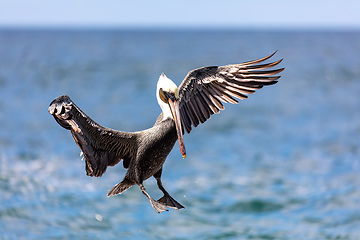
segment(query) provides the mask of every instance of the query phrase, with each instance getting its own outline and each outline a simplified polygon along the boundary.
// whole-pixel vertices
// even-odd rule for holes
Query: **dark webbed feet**
[[[164,188],[162,184],[160,176],[156,176],[157,184],[160,190],[163,192],[164,196],[157,201],[160,202],[164,204],[166,206],[170,208],[178,210],[184,208],[184,206],[183,206],[170,196],[170,195]]]
[[[164,193],[164,196],[157,201],[158,202],[163,204],[167,207],[178,210],[184,208],[184,206],[183,206],[174,199],[167,193]]]
[[[152,198],[146,191],[145,187],[141,184],[139,185],[142,192],[148,199],[151,205],[156,212],[160,213],[164,211],[168,211],[167,207],[178,210],[179,209],[184,208],[183,206],[174,199],[164,190],[160,189],[164,192],[164,196],[157,201]]]
[[[166,207],[163,203],[156,201],[147,193],[145,187],[141,184],[139,185],[142,192],[148,199],[151,205],[156,212],[160,213],[164,211],[168,211]]]

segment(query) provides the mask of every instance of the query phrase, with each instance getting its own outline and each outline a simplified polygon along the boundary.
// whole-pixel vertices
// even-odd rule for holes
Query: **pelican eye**
[[[162,101],[166,103],[168,103],[169,99],[171,99],[173,101],[178,100],[178,98],[176,92],[172,91],[173,90],[168,91],[164,91],[161,87],[159,90],[159,96]]]
[[[165,97],[165,93],[161,87],[159,90],[159,96],[161,100],[165,103],[168,103],[168,99]]]

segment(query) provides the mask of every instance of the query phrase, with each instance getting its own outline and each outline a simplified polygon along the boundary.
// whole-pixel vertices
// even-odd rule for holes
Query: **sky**
[[[0,27],[47,27],[54,28],[58,27],[75,28],[100,28],[104,27],[127,28],[245,28],[249,29],[256,28],[265,29],[270,28],[303,29],[329,28],[344,29],[360,29],[360,0],[304,0],[300,1],[278,0],[220,0],[216,1],[210,0],[205,1],[189,0],[174,1],[168,0],[134,0],[130,1],[112,0],[0,0]]]

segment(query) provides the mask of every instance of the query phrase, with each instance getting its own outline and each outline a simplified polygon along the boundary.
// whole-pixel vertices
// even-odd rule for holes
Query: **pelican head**
[[[184,159],[186,156],[186,152],[184,143],[183,138],[179,107],[179,91],[176,85],[173,81],[166,77],[166,76],[163,72],[158,80],[157,87],[157,92],[156,92],[158,104],[159,104],[163,112],[163,119],[170,118],[174,120],[177,132],[177,135],[181,152]]]

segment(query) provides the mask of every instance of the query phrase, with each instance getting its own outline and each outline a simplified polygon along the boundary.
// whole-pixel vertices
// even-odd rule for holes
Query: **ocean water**
[[[87,30],[21,30],[1,29],[0,37],[0,239],[234,239],[360,239],[360,32],[223,31]],[[280,67],[286,67],[278,84],[264,88],[237,105],[225,104],[226,109],[184,137],[188,157],[183,160],[177,144],[165,163],[162,179],[165,187],[174,198],[184,205],[185,209],[157,214],[136,186],[115,197],[107,197],[106,192],[122,179],[125,171],[120,164],[107,170],[102,178],[87,178],[78,149],[69,132],[59,126],[47,112],[48,105],[56,97],[66,93],[84,111],[96,121],[105,126],[125,131],[138,131],[152,126],[160,112],[155,95],[156,82],[162,71],[178,85],[190,70],[204,66],[238,63],[266,56],[277,50],[273,60],[284,59]],[[155,199],[162,196],[153,178],[145,182],[148,191]]]

